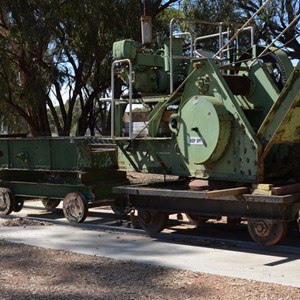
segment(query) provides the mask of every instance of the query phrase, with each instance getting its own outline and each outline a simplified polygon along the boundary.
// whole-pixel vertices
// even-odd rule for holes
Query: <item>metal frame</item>
[[[219,37],[219,49],[217,53],[212,57],[215,58],[220,53],[221,60],[222,62],[224,52],[229,50],[229,43],[235,39],[238,41],[238,36],[241,32],[250,30],[251,40],[251,46],[253,49],[254,41],[254,28],[251,26],[246,26],[248,27],[243,26],[235,33],[231,39],[229,39],[230,34],[229,30],[223,32],[222,27],[224,25],[230,25],[226,22],[221,22],[217,23],[195,20],[190,20],[182,18],[173,18],[170,22],[169,29],[170,27],[170,56],[169,60],[170,76],[170,89],[169,93],[172,94],[174,90],[173,67],[173,59],[176,58],[173,54],[173,37],[178,36],[189,36],[191,41],[190,52],[190,58],[194,57],[194,53],[198,54],[196,51],[196,45],[197,41],[217,37]],[[193,41],[193,38],[190,32],[176,33],[173,34],[173,28],[176,21],[185,21],[183,20],[206,25],[219,26],[219,32],[214,34],[198,37]],[[228,37],[229,40],[225,45],[223,37],[225,35],[229,36]]]
[[[221,216],[240,217],[265,219],[287,221],[294,221],[300,209],[300,194],[277,196],[270,196],[246,194],[237,195],[221,196],[211,198],[206,191],[195,191],[180,189],[171,189],[168,182],[165,188],[161,185],[160,187],[154,187],[150,185],[140,186],[123,186],[113,188],[113,192],[117,194],[127,195],[131,205],[137,209],[164,211],[170,213],[176,213],[180,212],[212,216]]]

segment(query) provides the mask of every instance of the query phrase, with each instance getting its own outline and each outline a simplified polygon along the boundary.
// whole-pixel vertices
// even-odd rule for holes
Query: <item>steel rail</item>
[[[169,243],[178,243],[185,244],[197,247],[219,248],[236,251],[248,251],[271,255],[300,255],[300,248],[286,245],[277,245],[270,247],[259,246],[254,241],[244,241],[225,238],[219,238],[207,236],[173,233],[161,232],[155,235],[155,239],[160,239],[160,241],[164,240]],[[68,226],[91,230],[98,230],[142,236],[149,236],[150,240],[152,238],[145,231],[138,229],[128,228],[117,226],[99,224],[79,223],[70,223],[66,220],[55,220],[47,218],[33,217],[24,216],[26,217],[21,217],[22,219],[32,220],[49,223],[60,226]],[[21,218],[20,217],[9,215],[10,216],[1,217],[8,220]],[[180,221],[181,224],[186,223]]]

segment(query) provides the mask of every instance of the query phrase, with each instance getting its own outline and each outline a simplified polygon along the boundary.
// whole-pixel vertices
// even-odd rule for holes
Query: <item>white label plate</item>
[[[203,139],[201,137],[197,136],[198,137],[189,137],[188,140],[188,144],[193,145],[203,145],[204,143],[203,144]]]

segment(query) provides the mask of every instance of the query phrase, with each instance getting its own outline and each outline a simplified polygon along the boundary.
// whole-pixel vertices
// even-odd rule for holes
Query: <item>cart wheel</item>
[[[274,221],[268,220],[249,219],[248,222],[248,230],[250,235],[255,242],[260,245],[265,246],[272,246],[278,243],[284,239],[287,232],[287,222]]]
[[[141,228],[145,230],[149,235],[154,235],[158,233],[164,229],[166,227],[168,220],[169,217],[167,213],[157,211],[147,210],[138,210],[138,221]]]
[[[23,208],[24,204],[24,200],[20,198],[15,198],[15,206],[13,210],[16,212],[20,212]]]
[[[111,205],[111,208],[114,213],[119,216],[124,216],[129,214],[132,210],[132,209],[129,205],[128,201],[125,200],[121,201],[121,200],[119,201],[117,200],[116,204]]]
[[[61,200],[55,199],[43,199],[41,200],[43,205],[46,209],[46,210],[50,210],[50,211],[54,209],[59,205]]]
[[[14,196],[9,188],[0,188],[0,216],[8,215],[12,212],[15,207],[15,201]]]
[[[67,220],[72,223],[79,223],[83,222],[86,218],[88,213],[88,204],[84,196],[78,193],[70,193],[65,196],[65,197],[63,201],[63,212]]]

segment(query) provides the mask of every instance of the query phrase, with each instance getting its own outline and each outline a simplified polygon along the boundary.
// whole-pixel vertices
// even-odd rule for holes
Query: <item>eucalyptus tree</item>
[[[0,97],[2,113],[19,116],[25,120],[32,135],[37,136],[44,135],[48,136],[52,134],[49,122],[55,127],[57,134],[61,136],[69,135],[74,121],[73,115],[75,103],[79,102],[79,116],[77,124],[77,134],[81,135],[85,133],[87,127],[93,127],[97,114],[105,118],[106,104],[98,101],[110,88],[110,77],[111,51],[112,45],[115,40],[126,38],[140,39],[139,17],[144,11],[144,7],[154,17],[162,10],[175,1],[149,1],[129,0],[125,1],[61,0],[2,0],[0,6]]]
[[[51,120],[54,124],[58,135],[69,135],[72,124],[74,106],[76,101],[80,101],[81,107],[81,119],[88,119],[87,113],[96,97],[109,86],[107,79],[107,63],[108,57],[115,31],[111,29],[116,19],[117,6],[112,6],[110,1],[82,1],[44,0],[16,1],[2,1],[0,5],[1,10],[0,53],[1,57],[0,68],[1,102],[14,114],[21,116],[28,124],[32,135],[51,135],[47,107],[51,112]],[[123,32],[119,29],[118,34]]]
[[[2,113],[8,112],[12,115],[16,115],[20,116],[28,123],[30,130],[33,135],[50,135],[50,130],[47,115],[47,110],[46,106],[49,99],[47,88],[52,77],[46,69],[50,66],[44,67],[45,58],[48,58],[48,48],[51,38],[52,24],[47,22],[44,11],[48,11],[46,1],[37,9],[32,1],[1,1],[0,6],[0,97]]]

